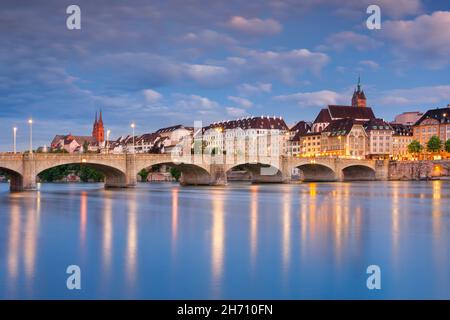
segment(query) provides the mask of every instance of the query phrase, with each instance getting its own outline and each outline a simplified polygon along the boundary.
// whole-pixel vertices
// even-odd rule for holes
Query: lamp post
[[[132,122],[131,125],[132,131],[132,135],[133,149],[133,153],[135,153],[135,126],[136,126],[134,122]]]
[[[32,130],[33,120],[31,117],[28,121],[29,127],[29,133],[30,135],[29,140],[30,138],[29,145],[29,153],[32,154],[33,152],[33,147],[32,140],[33,136],[32,135]]]
[[[13,127],[13,153],[16,154],[16,141],[17,131],[17,127]]]

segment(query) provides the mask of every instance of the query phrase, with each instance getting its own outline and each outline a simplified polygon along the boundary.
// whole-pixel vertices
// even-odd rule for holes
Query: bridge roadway
[[[23,153],[18,154],[8,153],[0,153],[0,170],[7,173],[10,178],[10,191],[34,190],[36,186],[36,178],[42,172],[48,169],[62,165],[71,164],[82,164],[97,169],[105,175],[105,188],[122,188],[135,186],[137,181],[137,173],[142,169],[159,164],[165,164],[178,167],[182,171],[181,183],[187,185],[227,185],[227,172],[238,165],[251,173],[252,181],[256,183],[285,183],[291,180],[292,169],[299,168],[301,179],[305,181],[337,181],[360,180],[387,180],[389,162],[381,160],[367,160],[328,158],[317,158],[311,159],[286,156],[272,157],[236,157],[200,155],[193,155],[178,157],[168,154],[95,154]]]

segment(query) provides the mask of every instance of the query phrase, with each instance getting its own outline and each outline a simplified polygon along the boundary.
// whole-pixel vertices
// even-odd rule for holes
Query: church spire
[[[352,101],[352,106],[355,107],[365,107],[367,106],[366,102],[366,98],[364,92],[361,88],[361,78],[359,74],[358,77],[357,87],[354,92],[353,94]]]
[[[102,110],[100,109],[99,123],[103,123],[102,116]]]

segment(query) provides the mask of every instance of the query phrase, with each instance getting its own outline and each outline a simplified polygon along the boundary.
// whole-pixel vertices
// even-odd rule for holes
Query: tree
[[[445,143],[445,150],[446,152],[450,152],[450,139],[448,139]]]
[[[420,153],[423,149],[423,147],[418,140],[414,140],[406,147],[408,148],[408,152],[412,154],[416,154]]]
[[[442,142],[440,138],[436,136],[432,136],[427,143],[427,151],[432,152],[438,152],[441,150],[442,146]]]
[[[147,169],[143,169],[137,174],[141,177],[141,181],[147,181],[147,178],[149,174],[149,171],[145,170]]]
[[[181,176],[181,170],[175,167],[171,167],[170,169],[170,173],[173,178],[178,182]]]
[[[83,145],[83,153],[87,153],[89,149],[87,148],[89,148],[89,144],[88,141],[85,141]]]

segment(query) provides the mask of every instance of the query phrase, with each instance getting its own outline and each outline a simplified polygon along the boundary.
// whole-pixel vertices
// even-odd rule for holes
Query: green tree
[[[445,143],[445,150],[446,152],[450,152],[450,139],[448,139]]]
[[[423,149],[423,147],[418,140],[414,140],[406,147],[408,148],[408,152],[412,154],[416,154],[420,153]]]
[[[442,142],[440,138],[436,136],[432,136],[427,143],[427,151],[432,152],[438,152],[441,150],[442,146]]]
[[[83,153],[87,153],[89,149],[87,148],[89,148],[89,144],[88,141],[85,141],[83,145]]]
[[[149,171],[145,170],[147,169],[143,169],[137,174],[141,177],[141,181],[147,181],[147,178],[149,174]]]
[[[173,178],[178,182],[181,176],[181,171],[180,169],[175,167],[171,167],[170,169],[170,173]]]

